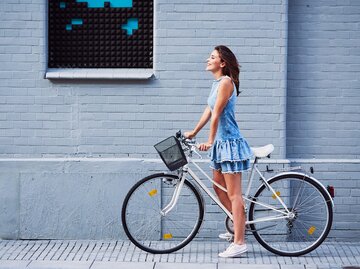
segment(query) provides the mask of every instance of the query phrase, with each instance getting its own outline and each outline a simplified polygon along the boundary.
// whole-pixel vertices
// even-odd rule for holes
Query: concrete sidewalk
[[[194,241],[184,248],[176,252],[170,254],[156,255],[147,253],[138,249],[128,241],[109,241],[99,240],[95,241],[81,240],[1,240],[0,245],[0,269],[18,269],[22,268],[35,269],[43,269],[47,268],[56,269],[127,269],[178,269],[182,268],[191,269],[233,269],[237,268],[252,269],[289,269],[342,268],[348,266],[360,266],[360,243],[325,242],[316,250],[307,255],[299,257],[284,257],[275,255],[262,248],[257,242],[248,242],[249,252],[241,258],[231,259],[218,258],[218,253],[226,248],[227,243],[218,241]]]

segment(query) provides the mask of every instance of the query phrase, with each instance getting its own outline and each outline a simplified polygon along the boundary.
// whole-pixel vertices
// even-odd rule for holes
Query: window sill
[[[147,79],[151,78],[154,74],[154,69],[121,69],[103,68],[99,69],[79,68],[55,68],[53,69],[47,69],[45,75],[45,79]]]

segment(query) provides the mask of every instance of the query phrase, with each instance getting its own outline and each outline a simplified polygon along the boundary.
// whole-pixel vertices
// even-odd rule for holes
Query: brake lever
[[[202,159],[202,156],[198,153],[196,149],[199,148],[200,143],[196,143],[196,142],[197,141],[186,138],[183,135],[184,140],[183,140],[186,145],[191,147],[190,150]]]
[[[192,147],[192,151],[197,155],[201,158],[199,159],[202,159],[202,155],[199,153],[198,152],[196,149],[199,147],[199,144],[194,145]]]

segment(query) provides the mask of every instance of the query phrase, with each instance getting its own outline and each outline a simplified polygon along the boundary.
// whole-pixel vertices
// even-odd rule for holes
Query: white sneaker
[[[246,244],[240,245],[233,243],[231,243],[229,247],[223,252],[219,253],[219,257],[226,258],[231,258],[240,257],[243,253],[247,252],[247,248]]]
[[[234,235],[228,232],[220,234],[219,235],[218,237],[221,239],[226,240],[230,242],[230,241],[234,241],[233,240]]]

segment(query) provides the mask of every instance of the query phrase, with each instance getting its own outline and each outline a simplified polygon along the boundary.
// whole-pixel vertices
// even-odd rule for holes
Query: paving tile
[[[172,263],[165,263],[157,262],[159,263],[155,263],[155,265],[154,269],[215,269],[217,268],[217,264],[213,263]]]
[[[29,269],[35,266],[39,268],[71,268],[75,266],[88,269],[89,264],[93,263],[99,267],[105,265],[97,262],[121,262],[124,267],[127,261],[136,264],[144,263],[164,268],[178,264],[177,268],[191,269],[191,266],[198,268],[204,268],[208,267],[221,269],[244,268],[299,269],[340,269],[346,265],[360,265],[360,244],[343,242],[339,244],[328,241],[315,251],[303,256],[295,257],[282,257],[274,254],[264,249],[256,242],[248,242],[249,252],[240,259],[224,259],[218,257],[218,253],[227,247],[228,242],[200,240],[192,242],[184,248],[171,254],[151,254],[140,250],[128,241],[84,240],[39,240],[35,241],[23,240],[0,240],[0,265],[5,267],[5,260],[8,267],[16,268],[16,262],[20,261],[27,263],[31,261]],[[43,264],[52,261],[51,265]],[[85,265],[77,262],[86,262]]]
[[[26,268],[26,266],[31,262],[29,261],[16,261],[0,260],[0,269],[22,269]]]
[[[315,264],[306,264],[305,267],[305,269],[316,269],[319,267]]]
[[[319,264],[318,267],[318,269],[342,269],[344,268],[340,265],[334,264]]]
[[[111,241],[110,243],[109,241],[109,246],[105,254],[102,259],[102,261],[109,261],[112,254],[116,246],[117,242],[113,241]]]
[[[91,261],[87,262],[83,261],[33,261],[28,265],[27,269],[89,269],[92,263]]]
[[[280,269],[280,266],[277,264],[241,264],[241,266],[238,264],[223,264],[219,263],[218,265],[218,269],[240,269],[238,268],[245,269]]]
[[[280,269],[305,269],[305,265],[303,264],[280,264]]]
[[[7,247],[3,249],[2,253],[1,251],[0,259],[4,260],[8,260],[6,259],[19,247],[21,243],[18,241],[10,241],[7,243],[9,243]]]
[[[22,246],[21,242],[18,241],[17,247],[12,249],[9,253],[6,254],[8,255],[3,256],[2,259],[7,260],[14,260],[14,258],[18,256],[18,255],[24,247],[25,246]]]
[[[91,269],[110,269],[108,268],[115,269],[153,269],[154,267],[154,263],[146,262],[109,262],[99,261],[95,261],[91,267]]]

